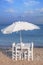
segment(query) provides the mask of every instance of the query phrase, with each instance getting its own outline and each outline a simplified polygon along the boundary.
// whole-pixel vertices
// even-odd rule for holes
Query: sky
[[[43,24],[43,0],[0,0],[0,24],[8,24],[12,23],[16,21],[22,21],[20,20],[25,21],[26,21],[37,24]]]

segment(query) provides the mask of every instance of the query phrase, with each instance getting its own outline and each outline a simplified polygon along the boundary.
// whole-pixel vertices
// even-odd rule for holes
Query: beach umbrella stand
[[[18,21],[18,22],[16,22],[3,29],[1,29],[1,31],[3,34],[11,34],[12,32],[17,32],[20,31],[20,45],[21,45],[21,47],[24,47],[24,48],[29,48],[29,46],[26,47],[26,46],[24,46],[23,42],[22,42],[21,31],[23,31],[23,30],[27,31],[27,30],[35,30],[35,29],[40,29],[40,27],[34,24],[28,22]],[[15,47],[15,43],[12,44],[12,55],[14,60],[14,47],[16,48],[15,52],[16,52],[16,60],[17,60],[17,53],[18,51],[17,51],[17,48],[20,48],[20,47],[17,47],[17,46]],[[31,54],[32,54],[32,60],[33,60],[33,43],[32,43],[32,48],[31,51],[28,49],[28,60],[29,60],[29,55],[30,54],[29,51],[32,52]],[[19,55],[19,59],[21,59],[21,55]],[[22,48],[20,52],[22,51]],[[22,55],[24,52],[22,52]],[[26,52],[25,52],[25,55],[26,55]],[[27,58],[25,57],[25,58]],[[16,52],[17,51],[17,52]],[[20,54],[20,53],[19,53]],[[23,58],[22,59],[23,59]]]

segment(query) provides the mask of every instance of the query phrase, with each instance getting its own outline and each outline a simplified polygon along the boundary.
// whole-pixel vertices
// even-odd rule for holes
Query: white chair
[[[16,61],[17,59],[21,60],[21,49],[20,45],[16,45]]]
[[[12,59],[15,59],[15,43],[13,43],[12,46]]]
[[[12,46],[12,59],[18,60],[17,59],[21,60],[26,59],[29,61],[31,58],[33,62],[33,42],[32,45],[28,44],[20,43],[22,44],[18,43],[18,44],[13,43]]]

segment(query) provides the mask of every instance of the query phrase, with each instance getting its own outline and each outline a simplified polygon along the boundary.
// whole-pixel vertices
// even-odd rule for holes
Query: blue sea
[[[43,46],[43,25],[42,24],[38,24],[38,26],[41,28],[38,30],[26,31],[21,31],[22,41],[22,42],[27,43],[29,43],[33,42],[34,44],[34,46]],[[1,45],[5,46],[9,46],[13,44],[11,43],[15,43],[13,42],[18,43],[20,42],[20,30],[19,32],[15,32],[11,34],[4,34],[1,32],[1,28],[2,29],[8,26],[9,25],[0,25],[0,47]]]

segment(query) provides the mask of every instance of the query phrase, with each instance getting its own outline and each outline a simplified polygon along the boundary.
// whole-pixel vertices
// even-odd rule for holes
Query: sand
[[[21,60],[23,61],[18,60],[18,61],[13,60],[7,56],[7,55],[2,53],[2,51],[0,51],[0,65],[43,65],[43,48],[34,48],[34,60],[33,61]]]

